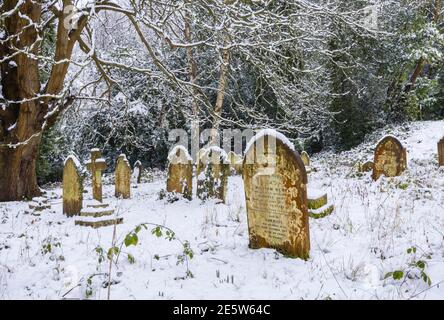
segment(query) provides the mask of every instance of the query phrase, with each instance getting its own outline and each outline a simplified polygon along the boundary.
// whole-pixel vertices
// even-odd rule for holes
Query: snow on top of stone
[[[252,146],[261,138],[267,135],[275,138],[281,141],[288,147],[293,151],[295,151],[295,148],[293,143],[291,143],[289,139],[284,135],[273,129],[261,129],[255,136],[251,138],[246,147],[245,150],[244,154],[248,154],[247,153]]]
[[[308,188],[307,191],[307,195],[308,199],[317,199],[325,195],[325,191],[324,193],[323,191],[318,189]]]
[[[181,156],[183,156],[184,155],[187,161],[192,161],[192,157],[189,154],[187,149],[182,145],[177,145],[169,152],[168,156],[168,160],[171,162],[174,158],[175,157],[178,150],[182,151],[181,152]]]
[[[218,146],[212,146],[205,149],[205,154],[207,154],[212,151],[215,152],[220,153],[220,154],[223,159],[227,159],[228,157],[227,153],[223,149]]]
[[[81,163],[78,158],[74,155],[70,155],[65,159],[64,164],[65,166],[67,162],[70,158],[72,160],[77,168],[80,168],[81,167]]]
[[[397,140],[401,142],[400,138],[395,136],[396,135],[388,134],[386,135],[381,138],[380,139],[376,144],[376,146],[380,143],[385,139],[389,137]]]
[[[137,160],[134,164],[134,166],[141,166],[142,164],[140,160]]]
[[[89,151],[91,152],[97,152],[101,150],[98,148],[94,148]]]

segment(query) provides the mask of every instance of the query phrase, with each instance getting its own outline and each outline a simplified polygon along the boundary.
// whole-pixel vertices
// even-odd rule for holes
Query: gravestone
[[[309,222],[307,192],[307,174],[301,158],[287,138],[273,130],[263,130],[257,134],[247,146],[243,167],[243,176],[245,192],[250,243],[250,248],[273,248],[290,257],[306,259],[309,257],[310,244],[309,233]]]
[[[374,155],[373,168],[373,172],[372,177],[375,181],[379,179],[381,175],[388,177],[395,177],[401,175],[405,170],[407,166],[407,154],[406,150],[399,141],[399,140],[392,136],[388,136],[384,138],[377,144]]]
[[[101,158],[101,151],[96,148],[91,150],[91,159],[86,162],[87,167],[91,172],[92,176],[92,180],[93,198],[98,201],[102,203],[102,171],[106,169],[106,164],[105,159]]]
[[[225,204],[228,179],[230,172],[230,165],[225,151],[218,147],[214,146],[207,149],[201,157],[197,176],[197,194],[198,198],[205,201],[210,198],[218,199]]]
[[[444,166],[444,138],[443,138],[439,141],[438,146],[438,150],[439,164],[440,168],[442,166]]]
[[[137,161],[136,161],[134,165],[133,174],[134,179],[138,185],[139,184],[141,183],[142,168],[142,164],[139,160]]]
[[[83,192],[83,186],[82,184],[83,180],[80,171],[81,166],[79,161],[74,155],[70,155],[65,161],[64,165],[63,176],[63,213],[69,217],[72,216],[79,215],[82,208]]]
[[[310,165],[310,158],[307,152],[306,151],[302,151],[301,156],[302,161],[306,167],[309,167]]]
[[[181,146],[175,146],[171,151],[168,156],[169,165],[168,167],[167,192],[174,192],[182,195],[186,198],[191,199],[192,197],[192,181],[193,165],[193,161],[191,157],[185,147]]]
[[[130,199],[130,190],[131,168],[125,154],[120,154],[117,160],[115,172],[115,196],[118,198],[122,197],[124,199]]]

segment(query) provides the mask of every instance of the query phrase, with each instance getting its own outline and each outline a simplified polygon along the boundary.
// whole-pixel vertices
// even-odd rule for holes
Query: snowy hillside
[[[112,265],[111,299],[411,299],[442,299],[444,295],[444,168],[437,169],[437,141],[444,136],[444,121],[414,123],[407,127],[388,129],[375,133],[361,146],[343,154],[325,153],[313,157],[312,162],[317,171],[309,175],[309,188],[326,191],[336,210],[331,215],[319,220],[310,219],[311,252],[309,261],[287,258],[270,249],[252,250],[248,248],[248,235],[242,177],[230,177],[228,184],[229,191],[227,205],[181,200],[170,204],[166,199],[159,200],[159,191],[165,187],[166,178],[162,176],[132,188],[132,199],[119,201],[113,197],[115,187],[109,182],[104,189],[105,200],[115,205],[125,222],[117,227],[117,244],[121,243],[129,232],[142,223],[151,223],[139,232],[137,246],[123,246],[117,264]],[[113,227],[96,229],[74,226],[74,219],[65,217],[62,213],[61,188],[47,191],[52,195],[52,209],[44,211],[40,216],[31,215],[27,202],[0,203],[0,298],[50,299],[75,298],[106,299],[109,267],[107,252],[112,246]],[[369,173],[359,174],[353,166],[358,161],[372,160],[373,148],[377,141],[387,134],[396,135],[408,150],[408,169],[401,177],[373,182]],[[188,241],[194,254],[192,260],[177,263],[183,248],[181,242],[152,235],[155,224],[160,224],[172,229],[180,241]],[[87,198],[91,199],[91,187],[87,186]],[[187,265],[193,276],[187,273]]]

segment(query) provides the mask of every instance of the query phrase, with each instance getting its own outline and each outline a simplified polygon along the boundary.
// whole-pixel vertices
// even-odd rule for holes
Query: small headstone
[[[121,154],[117,160],[115,172],[115,196],[118,198],[122,197],[124,199],[130,199],[130,188],[131,172],[131,168],[129,163],[125,155]]]
[[[65,161],[64,165],[63,176],[63,213],[68,216],[72,216],[79,215],[82,208],[83,192],[82,177],[80,173],[80,162],[74,155],[70,155]]]
[[[191,199],[192,195],[192,181],[193,165],[193,161],[191,157],[185,147],[181,146],[175,146],[171,151],[168,156],[169,165],[168,167],[167,192],[174,192],[178,194],[182,194],[186,198]]]
[[[139,160],[137,161],[136,161],[134,165],[133,174],[134,180],[135,180],[137,184],[139,184],[141,183],[142,169],[142,164]]]
[[[248,144],[244,159],[243,176],[247,208],[250,244],[250,248],[273,248],[290,257],[306,259],[309,257],[310,244],[309,231],[309,221],[307,197],[307,174],[301,158],[287,138],[273,130],[262,130]]]
[[[302,151],[301,153],[301,157],[302,161],[306,167],[309,167],[310,165],[310,158],[307,152],[306,151]]]
[[[399,141],[399,140],[391,136],[387,136],[379,142],[375,149],[374,158],[373,173],[372,177],[375,181],[379,179],[381,175],[385,175],[387,177],[395,177],[401,175],[405,170],[407,166],[407,154],[406,150]]]
[[[230,166],[227,155],[223,149],[214,146],[207,149],[205,153],[202,157],[206,163],[206,164],[197,176],[197,195],[199,199],[206,200],[210,198],[218,199],[225,204],[228,179],[230,172]]]
[[[91,150],[91,159],[86,162],[87,168],[91,171],[92,177],[93,198],[98,201],[102,203],[102,171],[106,169],[106,164],[105,159],[102,158],[101,151],[96,148]]]
[[[443,138],[439,141],[438,146],[438,150],[439,166],[444,166],[444,138]]]

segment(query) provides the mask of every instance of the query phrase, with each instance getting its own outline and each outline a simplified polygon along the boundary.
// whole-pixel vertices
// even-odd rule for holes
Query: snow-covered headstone
[[[102,171],[106,169],[106,163],[102,156],[101,151],[96,148],[91,150],[91,159],[86,162],[87,168],[91,171],[92,175],[92,179],[93,197],[96,201],[102,202]]]
[[[243,175],[249,231],[250,248],[273,248],[290,257],[308,259],[310,250],[309,223],[307,192],[307,173],[301,158],[287,138],[273,130],[268,129],[258,133],[247,146],[244,159]]]
[[[170,152],[168,156],[169,165],[168,167],[167,192],[174,192],[182,195],[186,198],[191,199],[192,195],[192,182],[193,162],[191,157],[185,147],[181,146],[175,146]]]
[[[74,155],[70,155],[65,161],[64,165],[63,176],[63,213],[68,216],[72,216],[79,215],[82,208],[83,193],[83,189],[81,171],[81,166],[79,161]]]
[[[214,146],[207,149],[202,155],[201,159],[199,159],[199,168],[197,178],[197,195],[199,199],[204,200],[211,198],[218,199],[225,204],[228,179],[230,172],[230,164],[226,152],[222,149],[216,146]]]
[[[135,180],[137,184],[140,184],[141,182],[142,168],[142,164],[139,160],[135,162],[132,177],[133,175],[134,182]]]
[[[374,155],[373,168],[373,172],[372,177],[375,181],[379,179],[381,175],[388,177],[393,177],[400,176],[405,170],[407,166],[407,154],[406,150],[402,145],[398,139],[392,136],[388,136],[384,138],[377,144]]]
[[[130,189],[131,171],[131,167],[127,159],[125,154],[121,154],[117,160],[115,172],[115,195],[117,198],[121,197],[124,199],[130,199]]]
[[[444,166],[444,138],[443,138],[439,141],[438,146],[438,150],[439,166]]]

